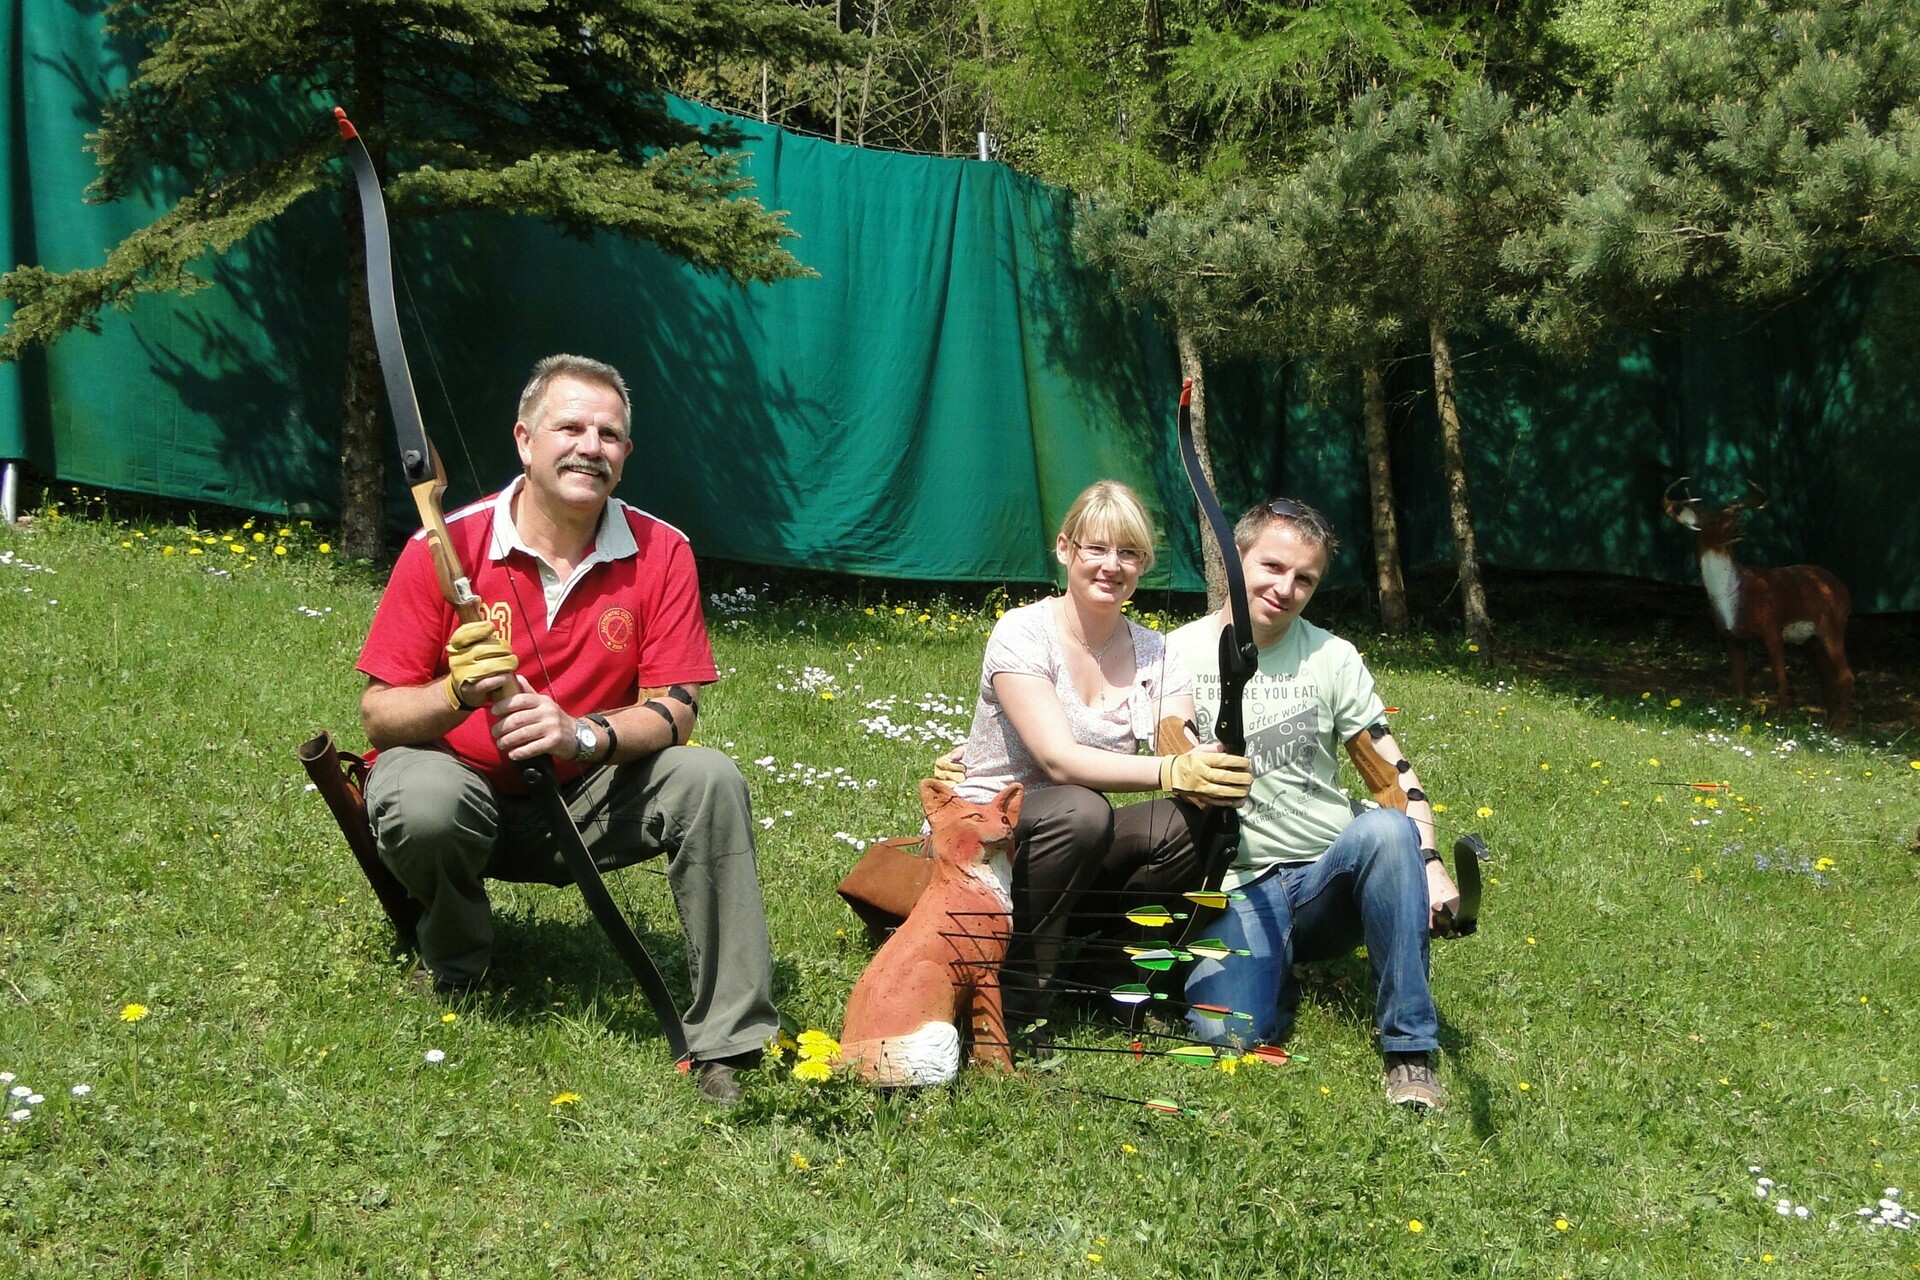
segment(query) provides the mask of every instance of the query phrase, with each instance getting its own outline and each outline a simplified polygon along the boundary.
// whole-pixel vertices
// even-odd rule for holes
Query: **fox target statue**
[[[931,828],[932,869],[930,882],[903,923],[879,950],[850,993],[842,1037],[842,1062],[870,1083],[886,1086],[946,1084],[958,1075],[963,1045],[962,1018],[966,1019],[973,1062],[1011,1071],[998,974],[1010,941],[1012,836],[1024,789],[1012,784],[984,806],[962,801],[947,785],[930,779],[920,782],[920,797]]]

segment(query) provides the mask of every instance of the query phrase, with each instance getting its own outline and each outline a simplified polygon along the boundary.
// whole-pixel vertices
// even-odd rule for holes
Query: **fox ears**
[[[953,803],[966,805],[947,784],[930,778],[920,781],[919,793],[924,812],[930,820],[942,809]],[[1008,786],[985,805],[972,807],[1001,813],[1009,828],[1016,824],[1024,792],[1023,785],[1016,783]]]

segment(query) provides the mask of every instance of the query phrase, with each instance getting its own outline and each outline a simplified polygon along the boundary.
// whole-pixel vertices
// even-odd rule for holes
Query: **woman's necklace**
[[[1076,626],[1070,626],[1070,632],[1097,664],[1102,662],[1106,653],[1111,649],[1126,625],[1124,618],[1119,618],[1105,643],[1096,650],[1086,638],[1083,632],[1078,631]]]

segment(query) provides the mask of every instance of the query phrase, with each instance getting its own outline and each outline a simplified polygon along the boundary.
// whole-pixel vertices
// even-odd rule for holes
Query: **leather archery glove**
[[[471,682],[516,671],[520,662],[509,646],[498,637],[492,622],[483,620],[461,625],[453,634],[446,647],[450,668],[445,688],[450,704],[454,709],[472,710],[461,696],[465,686]]]
[[[966,771],[963,761],[964,747],[954,749],[935,758],[932,778],[948,786],[957,786],[966,779]]]
[[[1212,806],[1233,806],[1245,798],[1251,786],[1250,761],[1244,757],[1225,753],[1197,751],[1162,757],[1160,769],[1161,788],[1189,801]]]

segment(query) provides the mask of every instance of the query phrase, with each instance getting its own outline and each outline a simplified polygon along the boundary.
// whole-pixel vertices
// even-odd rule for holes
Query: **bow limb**
[[[1181,458],[1192,491],[1220,549],[1227,585],[1228,620],[1222,628],[1219,640],[1220,699],[1212,736],[1235,755],[1246,754],[1243,708],[1244,690],[1258,668],[1258,651],[1252,637],[1249,601],[1244,572],[1234,540],[1232,525],[1220,506],[1200,458],[1192,421],[1193,380],[1187,378],[1181,391],[1176,428]],[[1240,823],[1237,809],[1209,808],[1199,835],[1204,891],[1218,891],[1238,850]],[[1179,941],[1184,945],[1208,915],[1195,911]]]
[[[485,610],[454,547],[444,520],[445,471],[419,411],[399,324],[385,202],[371,156],[342,108],[333,112],[354,171],[364,226],[369,301],[379,361],[400,449],[403,470],[419,516],[443,596],[464,623],[484,619]],[[658,969],[614,901],[580,835],[557,784],[551,759],[544,756],[519,763],[531,796],[546,815],[551,832],[588,907],[638,981],[677,1059],[687,1057],[685,1030],[672,997]],[[512,688],[502,688],[495,699],[512,696]]]
[[[1222,564],[1226,579],[1229,620],[1220,635],[1220,675],[1222,687],[1213,736],[1235,754],[1245,754],[1242,697],[1246,686],[1258,667],[1258,653],[1252,637],[1249,600],[1244,571],[1234,542],[1232,525],[1219,503],[1200,458],[1192,421],[1193,380],[1188,378],[1183,384],[1177,419],[1177,436],[1182,462],[1192,491],[1221,552]]]

